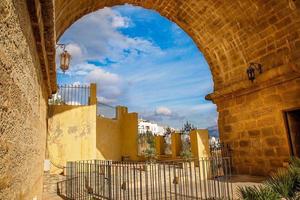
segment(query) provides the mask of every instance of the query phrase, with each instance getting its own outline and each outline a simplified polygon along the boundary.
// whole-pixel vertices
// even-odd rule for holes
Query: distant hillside
[[[219,138],[219,133],[218,126],[211,126],[213,127],[208,127],[208,129],[210,137],[215,137]]]

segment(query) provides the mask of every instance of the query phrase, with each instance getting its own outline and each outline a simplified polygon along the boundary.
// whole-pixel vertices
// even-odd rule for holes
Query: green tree
[[[196,127],[187,121],[186,121],[185,125],[184,123],[182,130],[181,128],[181,134],[185,134],[186,135],[191,133],[189,132],[196,129]]]
[[[155,139],[155,138],[151,131],[147,131],[145,134],[147,144],[147,148],[144,150],[143,154],[149,161],[153,161],[156,157]]]

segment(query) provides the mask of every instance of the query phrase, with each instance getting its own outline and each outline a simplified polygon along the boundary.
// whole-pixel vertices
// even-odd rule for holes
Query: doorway
[[[293,156],[300,157],[300,109],[295,110],[286,112],[285,113],[286,122],[288,133],[289,143],[292,157]]]

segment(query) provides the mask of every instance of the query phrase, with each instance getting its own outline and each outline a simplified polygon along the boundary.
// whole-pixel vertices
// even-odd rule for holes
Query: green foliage
[[[48,100],[48,104],[51,105],[63,105],[66,103],[61,99],[63,98],[61,98],[56,95],[52,95],[52,98]]]
[[[239,192],[239,197],[240,199],[249,200],[279,200],[280,198],[278,194],[273,191],[269,188],[264,186],[257,186],[259,187],[254,186],[252,187],[240,187],[238,188]]]
[[[145,142],[146,142],[147,146],[145,150],[142,153],[147,159],[151,161],[155,159],[156,155],[155,140],[155,138],[151,131],[148,131],[144,134],[139,136],[139,138]]]
[[[165,130],[164,137],[168,136],[172,134],[172,131],[170,127],[167,127]]]
[[[185,159],[189,159],[193,157],[193,156],[192,152],[188,149],[184,150],[183,149],[180,153],[180,156]]]
[[[190,130],[191,131],[196,129],[194,125],[193,125],[187,121],[184,125],[182,129],[181,130],[181,134],[186,135],[190,134]]]
[[[193,155],[191,151],[190,141],[188,139],[183,141],[182,142],[182,149],[180,153],[180,156],[185,159],[190,159],[194,156]]]
[[[283,198],[290,200],[298,199],[299,195],[297,195],[297,192],[299,192],[300,184],[300,178],[299,173],[291,168],[290,168],[286,170],[282,169],[278,170],[277,173],[273,174],[266,182],[266,185]]]
[[[239,188],[239,194],[240,198],[245,200],[252,199],[264,200],[265,199],[272,199],[276,200],[277,199],[296,200],[300,200],[300,159],[296,158],[292,158],[290,165],[287,169],[280,169],[275,173],[269,177],[267,181],[260,187],[249,187]]]

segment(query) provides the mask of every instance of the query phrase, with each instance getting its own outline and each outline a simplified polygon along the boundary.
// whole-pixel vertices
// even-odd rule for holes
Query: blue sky
[[[140,116],[163,125],[169,125],[176,128],[180,128],[184,122],[188,120],[198,127],[204,128],[216,125],[217,116],[216,107],[210,102],[204,100],[205,95],[213,91],[213,82],[207,62],[190,37],[178,26],[154,11],[128,5],[109,8],[105,8],[85,16],[73,24],[60,39],[59,43],[68,44],[67,49],[72,55],[70,70],[64,74],[58,69],[58,84],[88,83],[96,82],[98,89],[97,93],[99,101],[111,105],[124,105],[128,107],[130,112],[138,112]]]

